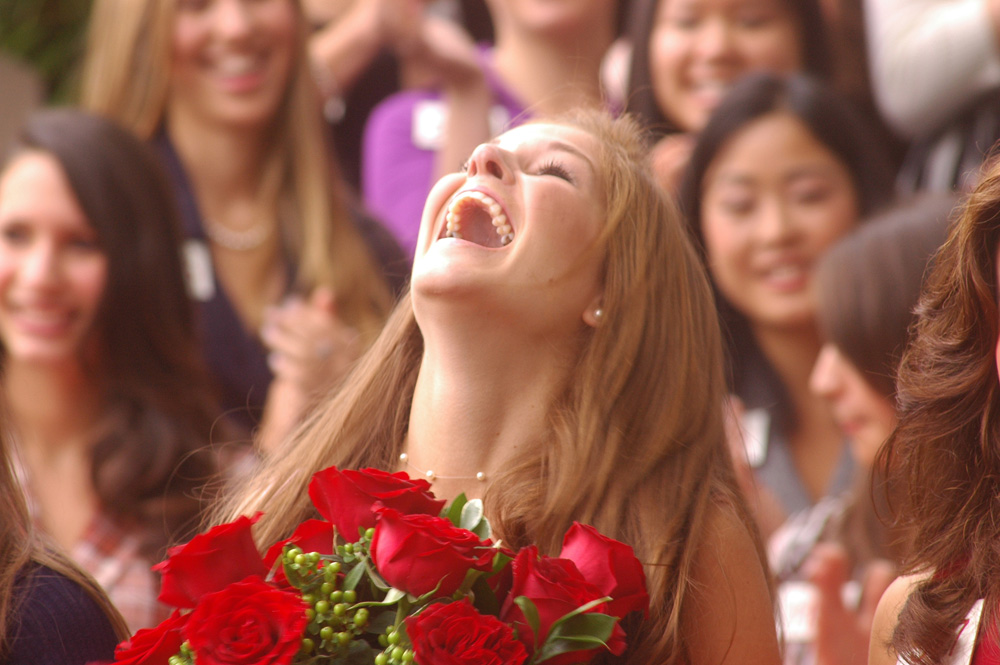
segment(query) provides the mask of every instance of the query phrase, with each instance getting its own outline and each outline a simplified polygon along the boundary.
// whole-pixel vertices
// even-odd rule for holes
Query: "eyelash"
[[[575,181],[567,169],[560,163],[554,160],[547,161],[539,169],[539,175],[552,175],[565,180],[571,183],[575,183]]]

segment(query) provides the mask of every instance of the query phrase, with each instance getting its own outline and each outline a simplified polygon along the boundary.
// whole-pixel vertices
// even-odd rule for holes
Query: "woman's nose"
[[[510,175],[510,171],[504,162],[504,157],[499,148],[492,144],[482,144],[474,150],[469,160],[467,173],[469,177],[478,176],[490,176],[499,180],[504,180]]]
[[[251,10],[247,5],[245,0],[220,0],[216,6],[214,17],[214,26],[220,35],[230,39],[241,39],[252,33],[252,21]]]
[[[838,370],[839,352],[836,347],[831,344],[825,344],[818,355],[809,378],[809,388],[815,394],[821,397],[830,398],[836,394],[840,383],[838,379]]]
[[[21,272],[22,279],[27,283],[33,285],[44,285],[56,283],[60,272],[56,248],[49,243],[36,243],[25,257]]]

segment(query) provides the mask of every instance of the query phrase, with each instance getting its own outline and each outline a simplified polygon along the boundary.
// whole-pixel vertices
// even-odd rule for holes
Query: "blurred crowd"
[[[152,565],[206,524],[208,506],[266,460],[349,375],[407,289],[425,202],[437,179],[468,167],[475,147],[530,120],[586,107],[633,115],[645,129],[654,179],[678,209],[711,282],[723,333],[729,399],[717,408],[725,418],[734,471],[766,546],[785,664],[843,665],[863,662],[893,635],[869,641],[879,599],[902,572],[953,578],[979,551],[970,545],[945,567],[930,565],[913,516],[901,513],[921,490],[897,472],[911,440],[885,447],[900,421],[899,365],[914,329],[923,283],[958,214],[981,181],[1000,133],[1000,0],[93,0],[74,105],[51,109],[23,66],[0,62],[0,95],[0,148],[0,387],[6,460],[30,523],[58,559],[41,562],[83,585],[93,576],[133,632],[166,618]],[[971,462],[957,484],[1000,484]],[[5,597],[17,580],[0,569],[0,623],[9,620]],[[971,594],[997,601],[992,587],[979,584]],[[998,380],[988,361],[980,383]],[[514,237],[500,220],[498,243]],[[20,648],[7,637],[0,650]]]

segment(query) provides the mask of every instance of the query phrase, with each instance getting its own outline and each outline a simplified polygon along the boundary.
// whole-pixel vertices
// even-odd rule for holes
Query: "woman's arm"
[[[706,538],[699,549],[693,570],[694,582],[690,596],[690,608],[683,612],[683,631],[688,640],[691,665],[777,664],[781,662],[776,632],[775,615],[765,571],[748,528],[733,511],[723,506],[716,506],[708,520]]]

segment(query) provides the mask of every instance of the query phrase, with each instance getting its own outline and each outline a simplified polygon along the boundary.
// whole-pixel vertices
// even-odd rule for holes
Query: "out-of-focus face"
[[[81,346],[94,320],[107,281],[107,257],[98,244],[97,234],[82,211],[58,161],[47,153],[33,151],[20,154],[0,175],[0,340],[9,361],[56,363],[75,360],[80,356]]]
[[[872,387],[861,372],[835,345],[828,343],[823,346],[814,366],[810,378],[810,390],[829,402],[835,420],[840,428],[850,439],[852,452],[857,462],[867,468],[872,468],[879,449],[893,431],[897,421],[895,409],[891,400]]]
[[[651,80],[655,97],[663,115],[683,131],[698,132],[707,124],[709,116],[735,82],[749,72],[765,70],[780,73],[801,71],[805,63],[798,20],[789,7],[789,0],[661,0],[650,39],[649,52]]]
[[[773,113],[754,120],[732,136],[715,157],[703,180],[701,226],[710,272],[721,294],[756,327],[784,328],[815,325],[815,298],[812,289],[814,268],[823,251],[857,225],[860,207],[854,183],[847,167],[794,116],[784,113]]]
[[[492,142],[477,147],[463,172],[443,177],[433,188],[425,207],[415,258],[412,281],[415,306],[426,298],[470,299],[489,311],[513,311],[518,322],[545,332],[574,330],[580,327],[581,315],[601,292],[602,255],[594,249],[604,222],[605,204],[593,155],[597,154],[595,137],[580,130],[559,125],[530,124],[506,132]]]
[[[292,0],[177,0],[176,15],[173,33],[169,96],[167,114],[172,122],[216,125],[223,128],[239,127],[264,128],[272,121],[286,94],[295,59],[298,16]]]

